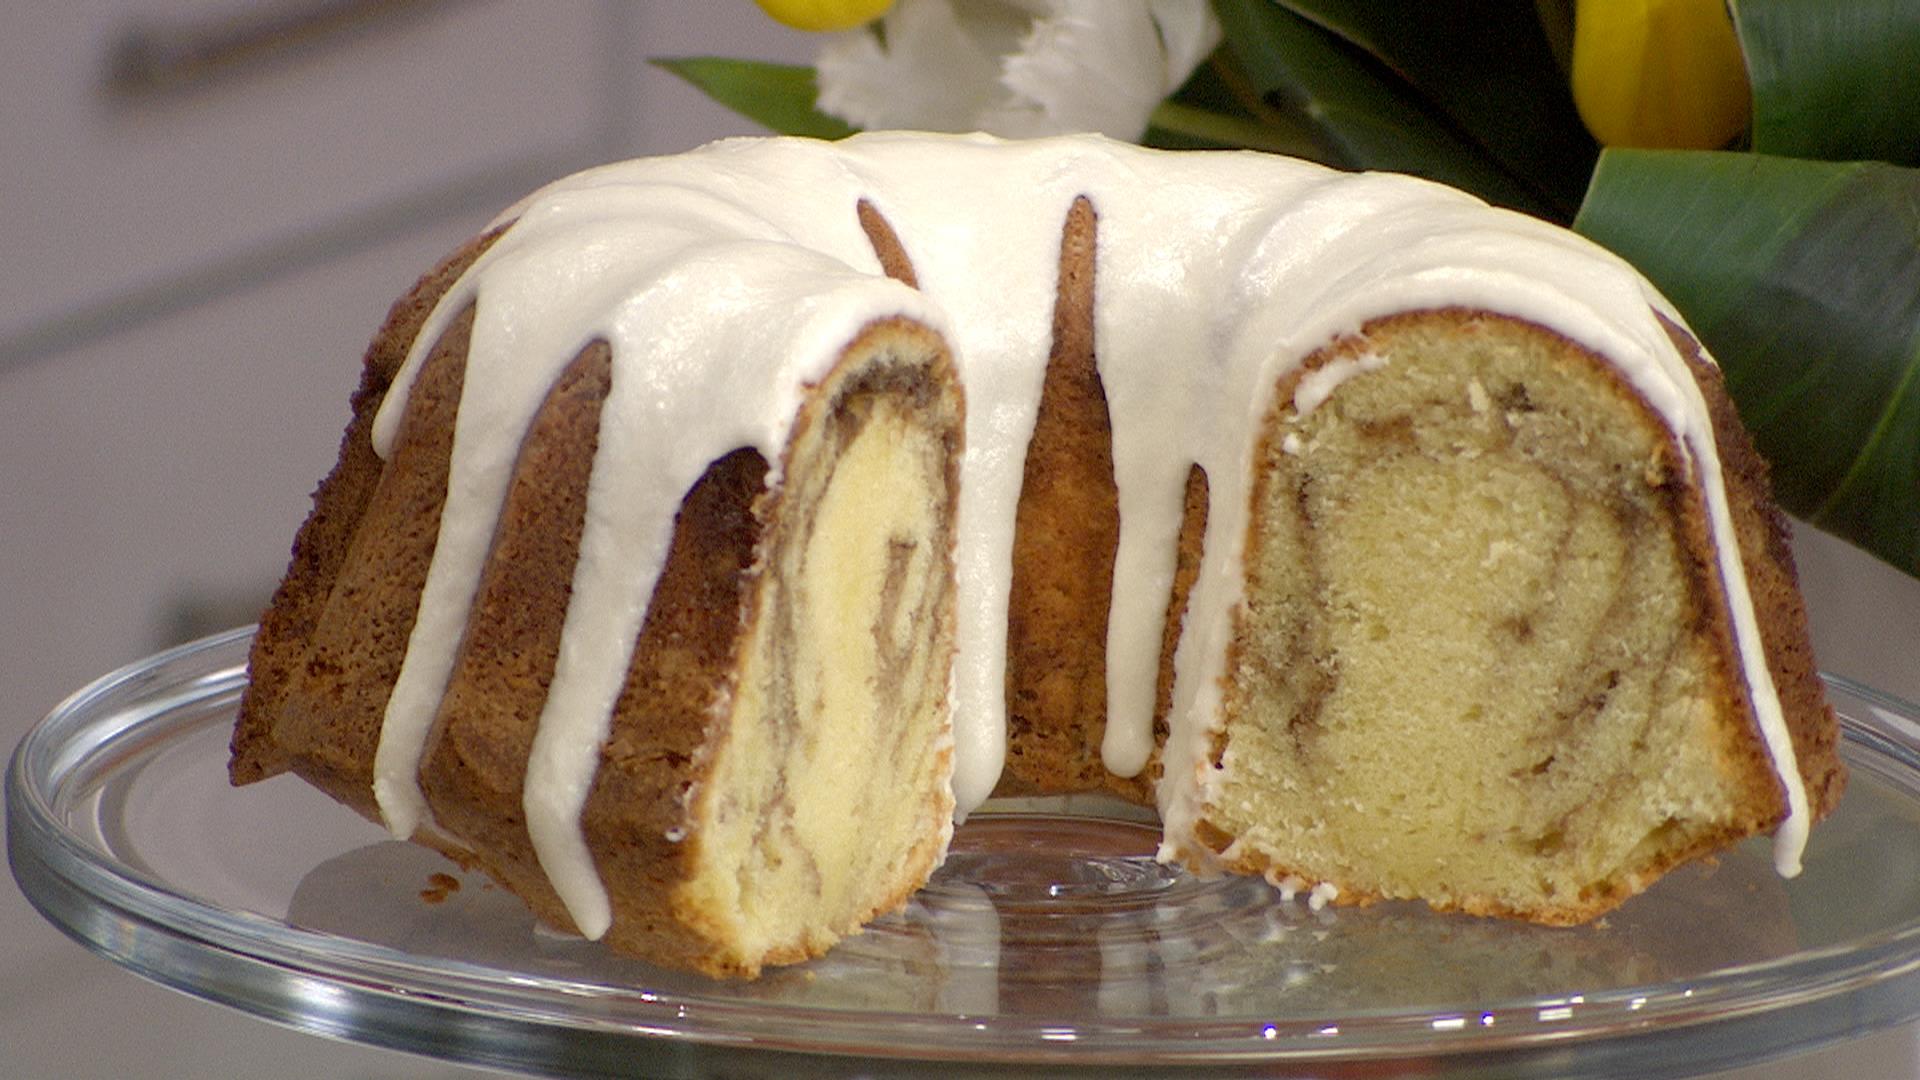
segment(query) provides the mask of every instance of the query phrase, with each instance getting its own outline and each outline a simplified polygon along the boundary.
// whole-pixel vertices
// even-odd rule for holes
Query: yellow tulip
[[[1577,0],[1572,65],[1572,86],[1576,105],[1589,130],[1606,146],[1712,149],[1724,146],[1746,128],[1752,102],[1742,53],[1725,0]]]
[[[849,30],[865,24],[879,17],[891,7],[893,0],[756,0],[759,6],[771,17],[787,26],[813,32]]]

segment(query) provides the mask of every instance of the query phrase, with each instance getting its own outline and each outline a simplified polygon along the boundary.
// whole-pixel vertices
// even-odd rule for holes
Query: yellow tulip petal
[[[861,26],[881,16],[892,4],[893,0],[754,0],[764,12],[777,21],[796,29],[812,32],[844,31]]]
[[[1751,104],[1744,59],[1724,0],[1577,0],[1571,82],[1576,105],[1589,130],[1606,146],[1712,149],[1724,146],[1746,128]]]

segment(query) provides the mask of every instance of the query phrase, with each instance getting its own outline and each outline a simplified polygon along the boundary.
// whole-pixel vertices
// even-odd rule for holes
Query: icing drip
[[[900,314],[940,328],[953,348],[968,402],[956,545],[959,647],[952,684],[956,811],[964,816],[993,790],[1005,749],[1005,648],[1014,512],[1048,352],[1061,222],[1075,198],[1087,196],[1097,215],[1095,352],[1110,411],[1121,526],[1108,639],[1107,766],[1132,776],[1149,760],[1161,630],[1190,465],[1210,476],[1207,540],[1175,657],[1174,702],[1160,798],[1169,855],[1180,849],[1214,772],[1204,751],[1218,713],[1225,641],[1239,597],[1253,442],[1279,379],[1315,350],[1377,317],[1435,307],[1473,307],[1538,323],[1612,360],[1685,443],[1707,498],[1741,659],[1791,811],[1776,837],[1781,872],[1796,869],[1807,825],[1806,798],[1762,651],[1700,392],[1654,312],[1679,318],[1626,264],[1569,233],[1426,182],[1388,175],[1347,175],[1263,154],[1154,152],[1087,136],[1004,143],[984,137],[870,134],[838,142],[732,139],[683,155],[606,166],[556,183],[502,216],[515,222],[439,304],[376,420],[376,447],[390,451],[411,378],[439,333],[471,300],[478,309],[439,548],[378,748],[376,794],[390,827],[403,836],[424,819],[415,773],[487,549],[518,442],[552,377],[591,340],[609,341],[615,369],[561,654],[529,767],[524,808],[539,857],[583,932],[604,930],[608,905],[577,822],[680,499],[709,462],[745,445],[777,463],[798,403],[865,323]],[[854,209],[864,200],[887,221],[913,266],[919,292],[885,277]],[[1304,412],[1379,358],[1361,357],[1303,377],[1294,403]]]

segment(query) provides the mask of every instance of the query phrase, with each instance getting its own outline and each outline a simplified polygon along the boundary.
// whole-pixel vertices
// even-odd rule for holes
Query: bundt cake
[[[1262,875],[1322,903],[1417,897],[1440,909],[1570,924],[1603,914],[1678,863],[1771,830],[1784,874],[1844,782],[1778,512],[1717,374],[1667,303],[1623,263],[1569,233],[1411,177],[1344,174],[1263,154],[1150,151],[1087,136],[1035,141],[875,133],[837,142],[749,138],[588,171],[533,194],[403,297],[372,344],[338,464],[323,484],[256,640],[230,766],[236,784],[291,770],[361,813],[489,872],[548,921],[657,962],[728,976],[813,956],[913,893],[942,858],[954,823],[990,796],[1103,791],[1159,810],[1164,861]]]

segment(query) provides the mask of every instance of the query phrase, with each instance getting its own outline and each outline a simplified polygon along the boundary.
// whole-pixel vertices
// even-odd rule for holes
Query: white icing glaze
[[[1160,796],[1168,856],[1178,854],[1216,776],[1202,751],[1218,713],[1225,642],[1240,595],[1251,454],[1278,379],[1316,349],[1384,314],[1455,305],[1535,321],[1609,358],[1686,444],[1709,504],[1742,661],[1792,813],[1777,833],[1781,872],[1797,868],[1807,806],[1746,593],[1703,398],[1652,310],[1678,317],[1626,264],[1567,232],[1404,176],[1346,175],[1265,154],[1154,152],[1088,136],[1005,143],[983,137],[870,134],[833,144],[783,139],[723,141],[687,154],[607,166],[555,183],[502,216],[515,222],[439,304],[376,420],[377,447],[390,451],[412,377],[439,332],[471,300],[478,308],[439,546],[378,751],[376,793],[391,829],[405,836],[425,815],[414,774],[481,569],[519,441],[553,378],[591,340],[611,343],[615,370],[559,663],[529,766],[525,810],[539,857],[583,932],[603,931],[609,910],[577,822],[680,499],[712,459],[752,445],[777,466],[797,404],[863,324],[892,314],[918,318],[948,335],[968,399],[956,549],[960,648],[953,681],[955,803],[962,816],[992,791],[1003,758],[1005,646],[1014,511],[1049,348],[1061,227],[1075,198],[1086,195],[1097,214],[1095,349],[1110,412],[1121,525],[1108,644],[1107,765],[1130,776],[1147,763],[1160,640],[1188,469],[1197,462],[1210,476],[1208,535],[1176,657],[1175,699]],[[854,210],[863,199],[885,216],[914,266],[919,292],[884,278]],[[1365,356],[1303,379],[1295,403],[1308,409],[1370,364]]]
[[[1357,375],[1383,368],[1387,362],[1383,356],[1369,352],[1353,358],[1336,360],[1304,373],[1296,386],[1293,398],[1293,409],[1296,415],[1305,417],[1326,401],[1340,385]]]

